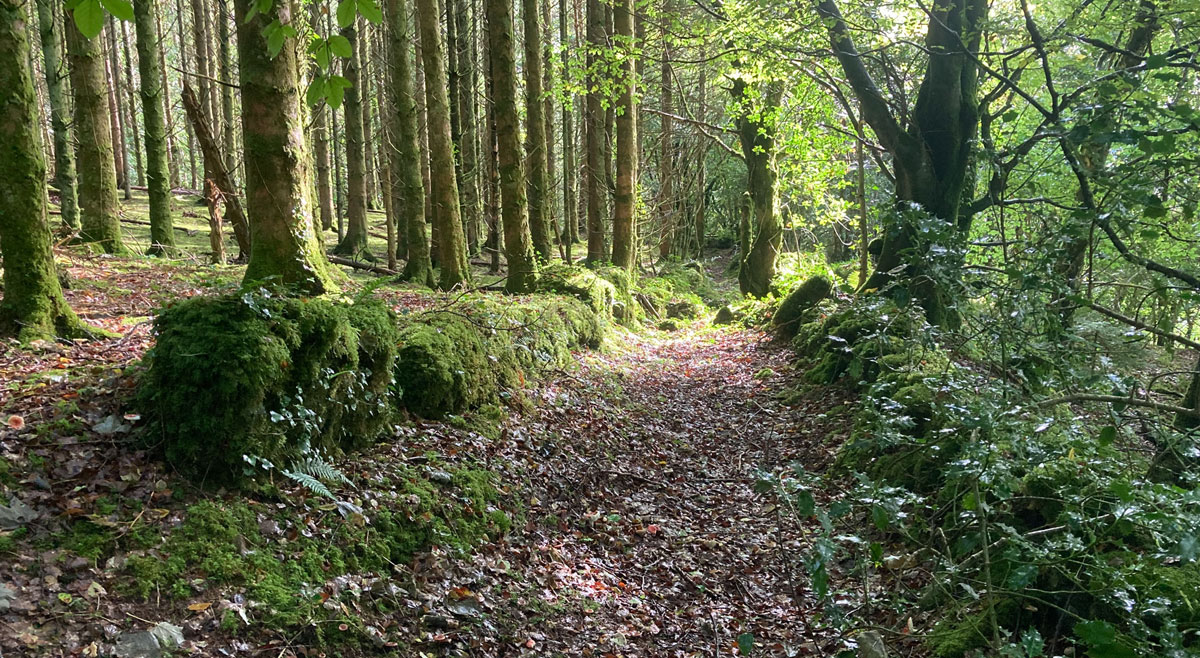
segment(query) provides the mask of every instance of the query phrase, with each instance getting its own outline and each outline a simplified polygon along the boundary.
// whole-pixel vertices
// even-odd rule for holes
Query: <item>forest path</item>
[[[467,642],[485,655],[656,656],[738,655],[738,637],[755,642],[754,655],[815,655],[821,642],[806,626],[814,606],[799,559],[803,536],[796,524],[775,508],[775,498],[754,493],[757,472],[824,461],[826,436],[839,433],[820,414],[837,400],[803,398],[790,408],[778,399],[793,371],[794,354],[755,332],[705,329],[694,332],[622,336],[616,353],[582,355],[579,369],[540,389],[539,412],[508,431],[525,456],[533,491],[524,529],[516,528],[502,543],[484,548],[473,563],[495,572],[498,563],[521,575],[495,580],[488,598],[493,636]]]

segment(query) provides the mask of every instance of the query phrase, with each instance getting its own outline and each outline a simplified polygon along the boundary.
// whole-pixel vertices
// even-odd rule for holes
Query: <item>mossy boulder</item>
[[[385,427],[389,414],[388,396],[398,336],[392,314],[382,303],[371,301],[350,305],[321,299],[289,298],[248,292],[240,295],[190,298],[167,309],[155,319],[156,345],[148,354],[136,404],[148,421],[147,439],[163,446],[167,460],[188,474],[218,481],[237,480],[244,469],[243,456],[253,456],[284,464],[313,449],[330,452],[371,443]]]
[[[578,266],[563,264],[555,264],[542,269],[539,276],[538,287],[539,292],[547,292],[570,296],[585,302],[603,321],[614,318],[614,306],[618,301],[618,292],[613,283],[593,270]],[[628,279],[626,273],[624,295],[628,297]]]
[[[738,315],[730,306],[726,305],[721,307],[714,316],[713,323],[715,325],[727,325],[735,323],[739,319]]]
[[[773,325],[778,333],[783,336],[789,338],[795,335],[806,313],[831,295],[833,288],[833,284],[827,277],[817,275],[809,279],[793,290],[783,299],[773,317]]]
[[[587,347],[599,347],[607,325],[595,308],[576,298],[544,295],[507,303],[483,296],[468,298],[449,309],[424,313],[405,322],[400,332],[400,348],[394,371],[396,382],[401,391],[400,404],[421,417],[438,418],[497,400],[504,394],[524,387],[527,381],[550,369],[561,367],[570,361],[572,350]]]

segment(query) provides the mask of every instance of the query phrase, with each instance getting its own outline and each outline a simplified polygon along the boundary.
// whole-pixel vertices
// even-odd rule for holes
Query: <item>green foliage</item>
[[[219,481],[238,479],[244,457],[256,456],[279,464],[297,460],[315,451],[333,451],[370,444],[384,428],[389,416],[388,392],[398,335],[389,310],[377,301],[346,305],[320,299],[286,298],[260,292],[212,298],[192,298],[169,308],[154,321],[159,340],[147,357],[148,365],[140,383],[137,402],[149,422],[148,439],[163,443],[167,459],[187,473]]]
[[[616,281],[624,283],[624,287],[619,289],[615,284],[596,272],[583,267],[560,264],[554,264],[539,270],[538,291],[556,293],[574,297],[588,304],[600,319],[607,321],[613,318],[616,313],[614,308],[617,303],[626,304],[629,290],[627,272],[616,267],[620,274]]]

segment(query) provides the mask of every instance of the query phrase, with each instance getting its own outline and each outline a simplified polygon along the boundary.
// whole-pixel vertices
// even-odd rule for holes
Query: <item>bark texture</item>
[[[343,75],[351,84],[346,90],[343,102],[347,168],[347,222],[345,234],[332,252],[339,255],[366,256],[369,261],[374,259],[367,251],[368,228],[367,221],[367,193],[365,135],[362,87],[364,81],[360,73],[365,40],[359,41],[355,25],[343,29],[341,33],[351,44],[353,56],[347,60]]]
[[[37,0],[40,39],[53,134],[54,168],[53,184],[58,192],[63,224],[70,229],[79,229],[79,211],[76,187],[76,173],[70,114],[70,91],[67,81],[67,73],[60,44],[62,15],[60,11],[61,5],[55,0]]]
[[[637,132],[637,109],[635,103],[637,78],[636,61],[633,50],[634,40],[634,0],[622,0],[614,9],[615,36],[623,56],[620,62],[620,93],[616,113],[616,173],[613,221],[612,261],[614,265],[633,271],[637,265],[638,243],[636,232],[637,173],[639,152]]]
[[[175,248],[172,214],[172,203],[168,147],[164,109],[164,90],[162,86],[162,69],[160,37],[156,20],[157,4],[154,0],[134,0],[135,25],[146,154],[146,176],[149,199],[149,211],[151,227],[151,244],[148,253],[155,254],[169,253]]]
[[[72,90],[74,98],[74,122],[77,144],[78,190],[80,201],[80,242],[94,243],[106,253],[125,253],[119,222],[119,207],[113,145],[105,78],[105,65],[99,37],[90,40],[84,37],[75,26],[72,16],[67,15],[64,21]]]
[[[255,0],[236,0],[235,7],[238,30],[238,51],[242,100],[242,135],[246,164],[245,174],[246,206],[251,232],[251,255],[242,285],[285,285],[310,294],[319,294],[336,290],[337,286],[319,240],[314,221],[308,156],[306,150],[298,46],[294,39],[288,39],[275,57],[270,56],[262,30],[282,11],[296,17],[300,8],[293,0],[276,0],[270,12],[246,20]]]
[[[509,0],[486,0],[486,11],[497,140],[502,219],[508,275],[505,288],[509,293],[531,292],[536,284],[537,267],[530,235],[530,224],[527,212],[526,188],[522,168],[519,139],[520,129],[516,97],[516,75],[512,9]],[[541,103],[539,97],[531,104],[538,108],[539,125]],[[535,58],[540,57],[540,48],[534,45]],[[540,87],[541,76],[539,71],[535,79]],[[530,125],[535,123],[530,116]]]
[[[80,336],[87,332],[65,301],[58,278],[51,246],[52,235],[47,220],[46,195],[46,167],[38,135],[37,104],[28,59],[30,52],[27,36],[25,3],[19,0],[0,0],[0,250],[4,264],[4,293],[0,301],[0,335],[16,335],[22,341]]]
[[[550,218],[547,211],[549,187],[548,182],[547,136],[545,125],[545,108],[543,100],[543,77],[542,44],[538,0],[522,0],[524,29],[524,61],[526,125],[526,160],[528,211],[528,222],[537,259],[542,263],[548,262],[553,256],[553,243]],[[503,93],[503,86],[510,84],[497,75],[500,71],[493,70],[499,93]],[[500,137],[504,141],[504,118],[498,114]],[[506,178],[503,163],[501,169],[502,186]],[[502,142],[500,149],[502,159],[506,148]],[[512,28],[508,27],[510,44]],[[497,42],[492,34],[492,44]],[[489,30],[493,26],[489,20]]]

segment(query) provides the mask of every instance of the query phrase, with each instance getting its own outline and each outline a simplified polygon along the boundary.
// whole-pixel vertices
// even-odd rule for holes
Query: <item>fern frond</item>
[[[332,500],[336,500],[336,498],[328,488],[321,481],[314,477],[305,473],[286,470],[282,470],[283,474],[290,479],[300,484],[313,493],[326,497]]]

